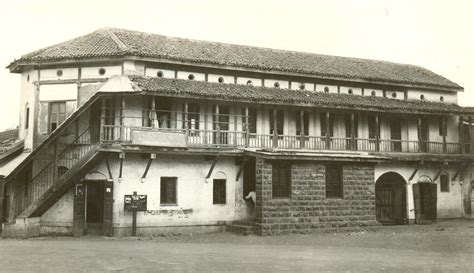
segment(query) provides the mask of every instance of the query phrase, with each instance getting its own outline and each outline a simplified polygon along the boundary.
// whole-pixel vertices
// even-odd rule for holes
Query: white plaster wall
[[[304,89],[302,90],[314,91],[315,89],[315,85],[313,83],[297,82],[291,82],[291,87],[289,87],[293,90],[301,90],[300,85],[303,84],[304,84]]]
[[[78,93],[78,88],[76,83],[72,83],[70,84],[45,84],[41,85],[39,97],[40,101],[54,101],[73,100],[77,100],[78,96],[77,91]]]
[[[188,76],[191,74],[195,75],[194,76],[194,80],[199,81],[205,81],[205,73],[192,72],[186,71],[178,71],[177,74],[177,78],[179,79],[183,79],[188,80]]]
[[[157,159],[153,161],[146,178],[142,181],[142,176],[146,166],[148,159],[138,154],[127,154],[123,164],[123,178],[119,181],[118,177],[119,167],[118,155],[116,159],[109,158],[110,165],[114,178],[114,206],[113,218],[115,228],[130,227],[132,222],[132,214],[124,211],[124,194],[132,194],[134,190],[139,194],[146,194],[148,198],[148,213],[140,212],[137,219],[138,227],[153,227],[215,224],[219,221],[231,221],[236,220],[236,208],[243,209],[241,204],[237,204],[236,200],[240,200],[242,195],[242,175],[238,181],[235,180],[239,167],[233,157],[220,157],[208,182],[205,179],[213,160],[207,160],[202,156],[187,156],[157,155]],[[168,177],[166,176],[177,177],[177,206],[160,206],[160,177]],[[226,192],[226,205],[213,205],[213,178],[222,175],[227,176]],[[103,163],[94,170],[103,173],[108,173]],[[192,210],[189,214],[182,212]],[[238,215],[246,215],[239,211]]]
[[[395,172],[401,175],[407,182],[406,188],[407,192],[408,213],[409,219],[415,219],[414,208],[413,189],[412,187],[413,183],[417,183],[419,176],[426,175],[433,179],[440,170],[441,165],[437,165],[426,163],[420,166],[407,163],[395,162],[393,163],[381,163],[376,165],[374,169],[375,173],[375,183],[380,176],[387,172]],[[440,192],[439,177],[435,182],[437,185],[437,218],[458,218],[463,216],[462,193],[461,185],[459,181],[450,181],[450,192]],[[456,166],[442,166],[449,174],[451,180],[457,171]],[[411,181],[408,180],[416,168],[420,168]]]
[[[125,60],[122,65],[123,65],[123,74],[126,75],[139,75],[144,76],[145,74],[145,68],[144,63],[136,61],[130,60]]]
[[[362,95],[362,89],[360,88],[355,87],[351,87],[341,86],[340,89],[340,93],[343,94],[349,94],[349,89],[352,89],[353,95]]]
[[[274,87],[275,82],[278,82],[280,86],[279,88],[284,89],[288,89],[289,87],[289,83],[288,81],[272,79],[265,79],[264,81],[264,85],[267,87],[275,88]]]
[[[404,100],[405,98],[405,92],[401,91],[387,90],[386,93],[386,97],[391,99]],[[394,99],[393,94],[395,94],[395,98]]]
[[[237,84],[239,84],[246,85],[249,80],[251,80],[253,86],[261,86],[262,84],[262,79],[255,78],[241,77],[237,77]]]
[[[72,227],[73,223],[73,213],[74,195],[74,191],[75,190],[71,189],[64,195],[51,207],[40,217],[40,222],[42,226],[55,227]]]
[[[157,77],[158,70],[163,72],[163,77],[166,78],[175,78],[175,71],[173,70],[162,69],[156,68],[146,68],[145,73],[146,76],[151,77]]]
[[[444,96],[444,102],[449,103],[458,103],[457,94],[456,92],[443,92],[431,90],[408,90],[407,93],[407,98],[411,100],[420,100],[420,95],[424,95],[426,101],[440,102],[440,96]]]
[[[57,68],[53,69],[42,69],[40,73],[40,80],[44,81],[45,80],[64,80],[77,79],[78,77],[78,68]],[[62,71],[63,74],[60,78],[57,74],[58,70]]]
[[[20,100],[19,127],[19,139],[23,139],[25,142],[25,149],[33,149],[34,122],[35,118],[36,118],[34,114],[36,105],[35,96],[36,88],[33,83],[39,80],[39,75],[37,70],[26,70],[21,74],[20,89]],[[29,126],[27,129],[25,128],[26,116],[26,109],[27,105],[29,108]]]
[[[121,75],[122,73],[122,67],[121,65],[118,65],[114,66],[102,66],[86,67],[82,67],[81,72],[81,78],[83,79],[98,78],[109,78],[115,75]],[[100,69],[103,68],[106,70],[104,75],[100,75],[99,73],[99,69]]]
[[[228,84],[232,83],[233,85],[234,81],[234,76],[226,75],[212,74],[208,74],[208,80],[209,82],[213,82],[218,83],[218,80],[221,76],[224,80],[223,84],[224,83]]]
[[[338,93],[338,87],[333,85],[328,85],[316,84],[316,91],[319,92],[324,92],[325,87],[328,87],[329,89],[329,93]]]
[[[376,92],[375,93],[375,96],[379,97],[383,97],[383,90],[377,89],[365,88],[364,91],[364,96],[372,96],[372,91]]]

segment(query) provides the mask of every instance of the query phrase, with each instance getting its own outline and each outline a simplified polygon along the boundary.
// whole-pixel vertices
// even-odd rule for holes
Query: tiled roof
[[[118,57],[133,56],[157,58],[174,61],[181,61],[196,64],[222,65],[284,73],[286,72],[307,74],[322,78],[354,80],[393,84],[405,84],[423,87],[435,87],[460,90],[463,88],[451,81],[424,68],[418,66],[381,61],[324,55],[229,44],[170,37],[154,34],[118,29],[103,28],[89,34],[27,54],[11,63],[9,68],[34,63],[46,63],[52,61],[71,60],[77,60],[101,57]]]
[[[11,142],[15,141],[18,137],[18,129],[9,129],[11,130],[6,130],[2,132],[0,132],[0,146],[7,144],[7,142]]]
[[[194,98],[218,99],[228,101],[237,101],[255,103],[274,103],[290,105],[305,105],[324,108],[353,109],[359,109],[371,111],[411,113],[448,114],[463,113],[464,108],[454,104],[448,103],[408,100],[401,100],[379,97],[329,93],[262,87],[257,87],[246,85],[215,83],[200,81],[181,80],[177,79],[156,78],[136,76],[129,76],[130,79],[136,91],[157,92],[166,95]]]

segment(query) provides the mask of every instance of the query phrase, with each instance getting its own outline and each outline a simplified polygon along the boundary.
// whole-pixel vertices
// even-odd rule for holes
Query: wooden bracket
[[[418,167],[417,167],[412,174],[408,180],[409,181],[411,181],[414,177],[418,171]]]
[[[460,170],[457,170],[455,174],[452,179],[452,181],[455,181],[457,178],[460,172]]]
[[[142,177],[143,178],[141,179],[146,178],[148,172],[150,167],[153,160],[156,159],[156,154],[151,154],[147,164],[146,168]]]
[[[209,179],[217,162],[219,157],[219,155],[218,155],[216,156],[215,156],[212,164],[206,177],[206,179]]]
[[[247,157],[246,156],[243,160],[242,164],[241,164],[238,172],[236,176],[236,181],[238,181],[247,161]]]
[[[109,176],[109,179],[113,179],[112,173],[111,170],[107,157],[105,157],[105,161]]]
[[[433,180],[434,183],[439,177],[442,171],[442,170],[441,168],[435,176]]]

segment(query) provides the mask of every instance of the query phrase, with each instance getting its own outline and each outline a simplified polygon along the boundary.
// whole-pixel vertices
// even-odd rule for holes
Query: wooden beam
[[[100,141],[103,141],[104,139],[104,135],[105,115],[105,107],[106,105],[105,98],[102,98],[101,101],[101,115],[100,122],[101,120],[100,133]]]
[[[455,174],[452,179],[452,181],[455,181],[457,178],[460,172],[460,170],[457,170]]]
[[[219,104],[216,104],[215,109],[215,114],[214,119],[216,130],[216,138],[215,136],[216,143],[213,144],[220,144],[220,126],[219,119],[220,121],[219,110]]]
[[[123,162],[125,157],[125,153],[120,153],[119,155],[120,161],[119,174],[118,178],[122,178]]]
[[[375,116],[375,148],[377,152],[380,151],[380,133],[379,126],[380,128],[379,121],[379,116],[377,113]]]
[[[442,116],[442,129],[443,145],[443,152],[446,153],[447,153],[447,137],[446,139],[447,131],[447,124],[446,126],[447,120],[446,122],[447,117],[446,116]]]
[[[304,110],[300,110],[300,148],[303,149],[304,149],[305,145],[305,138],[304,129],[305,131],[304,124]]]
[[[351,116],[351,150],[356,150],[355,139],[355,115],[352,111]]]
[[[465,153],[464,132],[464,117],[461,115],[459,118],[459,142],[461,146],[461,153],[463,154]]]
[[[241,173],[242,173],[247,161],[247,157],[246,156],[243,160],[243,161],[239,168],[238,172],[236,176],[236,181],[238,181],[240,177]]]
[[[422,121],[421,116],[418,116],[417,125],[418,142],[418,152],[419,152],[423,151],[422,146],[423,146],[422,141],[422,131],[421,127],[422,125]]]
[[[184,127],[186,134],[187,135],[188,135],[188,131],[189,127],[188,122],[188,104],[187,100],[184,104]]]
[[[121,124],[120,122],[121,128],[121,140],[123,141],[127,140],[124,138],[126,138],[125,125],[124,127],[125,121],[125,117],[124,113],[126,106],[126,102],[124,96],[121,96],[121,109],[120,113],[121,117]]]
[[[278,146],[278,138],[277,121],[277,109],[275,108],[274,107],[272,112],[273,118],[273,137],[272,146],[273,148],[277,148]]]
[[[206,177],[206,179],[209,179],[212,174],[213,171],[218,160],[219,156],[218,154],[217,156],[215,156],[212,164]]]
[[[249,145],[249,109],[247,105],[245,108],[245,146],[248,147]]]
[[[329,111],[326,111],[326,125],[325,123],[326,131],[326,150],[330,150],[331,148],[331,143],[330,126],[330,115]]]

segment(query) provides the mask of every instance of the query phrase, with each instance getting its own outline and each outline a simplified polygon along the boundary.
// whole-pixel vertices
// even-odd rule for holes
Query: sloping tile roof
[[[423,87],[436,87],[460,90],[463,88],[451,81],[424,68],[412,65],[394,63],[383,61],[332,56],[317,54],[229,44],[170,37],[160,35],[120,29],[103,28],[89,34],[27,54],[11,63],[9,67],[19,66],[27,64],[66,60],[76,60],[100,57],[119,57],[132,56],[147,57],[201,64],[222,65],[256,69],[265,71],[302,73],[324,78],[331,78],[394,84],[406,84]]]
[[[238,101],[254,103],[277,103],[289,105],[298,105],[305,104],[309,106],[325,108],[352,109],[359,109],[371,111],[410,113],[449,114],[464,113],[464,108],[455,104],[436,102],[405,100],[398,100],[389,98],[343,94],[338,94],[308,91],[304,90],[296,90],[262,87],[257,87],[246,85],[215,83],[200,81],[196,81],[135,76],[129,76],[130,79],[136,91],[155,92],[165,95],[194,98],[217,99],[229,101]]]

